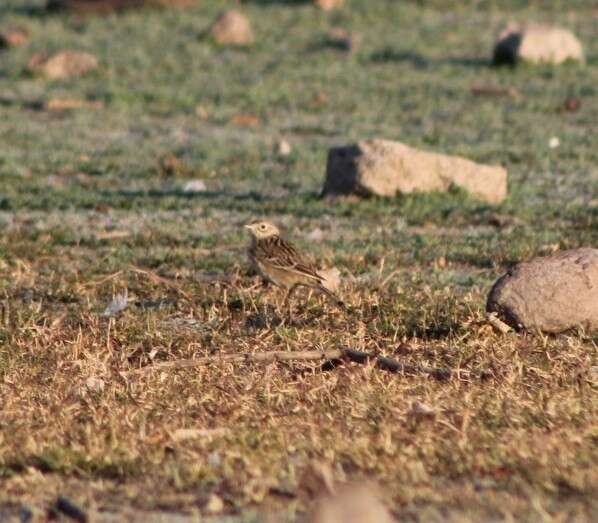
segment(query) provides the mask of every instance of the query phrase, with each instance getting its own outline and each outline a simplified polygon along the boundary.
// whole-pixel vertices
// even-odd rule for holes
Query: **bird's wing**
[[[305,260],[293,246],[278,236],[275,236],[258,242],[256,246],[256,257],[261,259],[275,268],[283,270],[295,271],[320,282],[324,279],[318,273],[315,266],[310,262]]]

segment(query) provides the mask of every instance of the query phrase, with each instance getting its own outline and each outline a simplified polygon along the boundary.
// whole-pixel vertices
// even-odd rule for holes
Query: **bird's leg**
[[[292,295],[296,289],[299,285],[297,284],[293,284],[287,292],[284,302],[284,306],[288,309],[288,313],[289,317],[292,317],[292,305],[290,301]]]

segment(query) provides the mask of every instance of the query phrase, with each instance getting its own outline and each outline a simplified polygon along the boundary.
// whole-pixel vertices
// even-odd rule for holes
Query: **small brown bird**
[[[267,281],[286,290],[285,304],[287,303],[295,289],[300,286],[317,289],[333,299],[337,305],[344,306],[343,302],[330,290],[325,285],[326,279],[317,270],[314,264],[304,259],[295,248],[281,237],[279,229],[273,224],[267,221],[254,221],[244,226],[249,230],[252,240],[249,250],[249,258],[260,275]]]

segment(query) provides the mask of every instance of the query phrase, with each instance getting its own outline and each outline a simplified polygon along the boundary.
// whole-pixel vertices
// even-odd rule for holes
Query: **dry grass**
[[[101,274],[101,260],[87,259],[79,246],[59,257],[16,257],[3,265],[2,315],[0,360],[2,500],[24,500],[39,506],[66,488],[85,502],[106,509],[124,502],[143,508],[197,509],[213,491],[223,498],[228,512],[256,504],[287,506],[290,500],[309,502],[299,483],[302,470],[314,459],[332,463],[338,478],[373,477],[384,483],[393,511],[405,518],[464,511],[473,518],[511,516],[533,521],[543,514],[565,514],[589,519],[598,481],[597,456],[596,340],[580,335],[544,339],[515,335],[499,336],[483,321],[483,295],[475,290],[456,296],[450,288],[433,291],[410,286],[410,268],[389,279],[396,266],[372,273],[366,283],[348,282],[342,293],[351,310],[343,313],[315,296],[308,301],[296,300],[294,318],[283,321],[275,307],[276,290],[265,292],[244,271],[211,276],[200,272],[176,278],[129,266],[115,273]],[[440,381],[422,376],[391,375],[369,366],[347,364],[330,369],[313,363],[236,364],[218,361],[221,354],[319,350],[345,346],[392,356],[402,362],[474,371],[486,377]],[[190,369],[129,373],[157,362],[210,356],[215,363]],[[117,318],[100,315],[112,295],[128,288],[130,306]],[[435,411],[431,416],[419,415],[413,407],[419,401]],[[123,239],[105,240],[105,251]]]

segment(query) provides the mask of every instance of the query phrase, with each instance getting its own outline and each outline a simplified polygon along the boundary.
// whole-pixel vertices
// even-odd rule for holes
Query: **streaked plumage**
[[[319,274],[315,265],[306,259],[289,243],[282,238],[277,227],[269,222],[259,221],[244,226],[250,230],[252,241],[248,253],[251,261],[256,269],[264,279],[287,290],[287,301],[298,286],[304,286],[317,289],[334,299],[337,304],[342,305],[342,301],[337,298],[325,285],[325,278]]]

